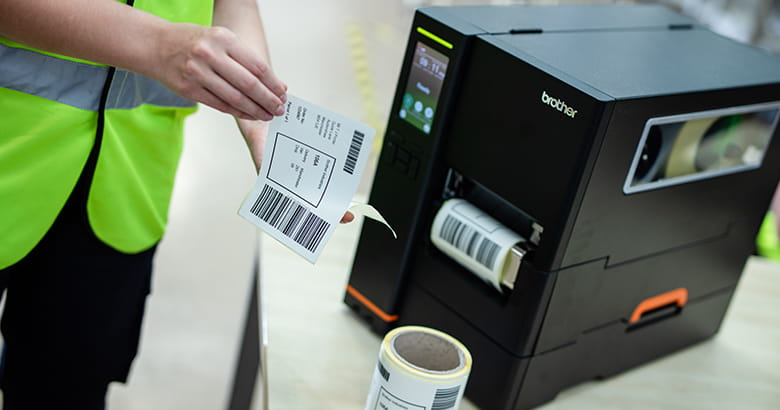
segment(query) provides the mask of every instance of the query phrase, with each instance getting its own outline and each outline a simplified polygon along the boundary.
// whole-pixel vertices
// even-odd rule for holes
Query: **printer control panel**
[[[449,63],[450,58],[421,41],[417,41],[414,53],[408,73],[408,78],[398,113],[400,117],[413,126],[426,134],[430,134],[439,99]]]
[[[382,157],[385,162],[393,168],[399,171],[413,181],[417,179],[421,166],[421,159],[423,152],[421,148],[410,142],[404,141],[404,138],[396,132],[390,131],[384,147],[384,152]]]

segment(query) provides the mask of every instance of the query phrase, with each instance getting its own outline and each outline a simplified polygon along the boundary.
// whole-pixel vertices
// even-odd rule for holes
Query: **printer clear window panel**
[[[413,59],[409,72],[409,76],[398,115],[415,127],[426,133],[430,133],[432,124],[449,60],[447,56],[433,49],[421,42],[417,42]]]
[[[647,123],[624,188],[627,194],[728,174],[759,167],[778,121],[779,105],[775,104],[770,107],[764,106],[747,110],[737,108],[710,112],[651,119]]]

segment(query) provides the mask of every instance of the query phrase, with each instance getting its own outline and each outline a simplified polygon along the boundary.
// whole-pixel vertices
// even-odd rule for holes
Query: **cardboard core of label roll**
[[[450,341],[435,334],[419,331],[411,331],[398,334],[394,337],[391,345],[397,356],[407,365],[424,372],[442,374],[452,373],[462,369],[465,364],[464,355],[458,347]]]

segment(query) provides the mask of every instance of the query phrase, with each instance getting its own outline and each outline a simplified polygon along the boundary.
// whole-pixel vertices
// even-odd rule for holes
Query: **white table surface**
[[[342,302],[360,227],[359,222],[340,227],[316,265],[311,265],[268,237],[263,237],[262,248],[265,304],[269,329],[268,370],[269,401],[271,409],[363,409],[379,349],[380,338]],[[589,382],[564,391],[553,401],[541,407],[548,409],[780,409],[780,264],[752,257],[747,265],[720,332],[714,338],[606,380]],[[460,409],[477,409],[466,399]]]

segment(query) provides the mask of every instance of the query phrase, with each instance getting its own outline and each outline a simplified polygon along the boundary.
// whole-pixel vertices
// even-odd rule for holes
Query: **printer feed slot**
[[[455,169],[449,168],[441,196],[442,202],[452,198],[463,198],[484,211],[526,239],[533,248],[539,245],[544,229],[542,223],[523,210],[515,204],[505,199],[474,180],[465,176]]]
[[[432,223],[430,237],[432,245],[445,255],[500,291],[513,290],[517,275],[523,260],[529,257],[540,241],[544,229],[540,223],[502,198],[454,170],[450,168],[442,193],[441,206],[436,207]]]
[[[629,194],[740,172],[760,167],[771,138],[777,126],[780,109],[780,102],[770,103],[654,118],[647,121],[624,186],[624,193]]]

